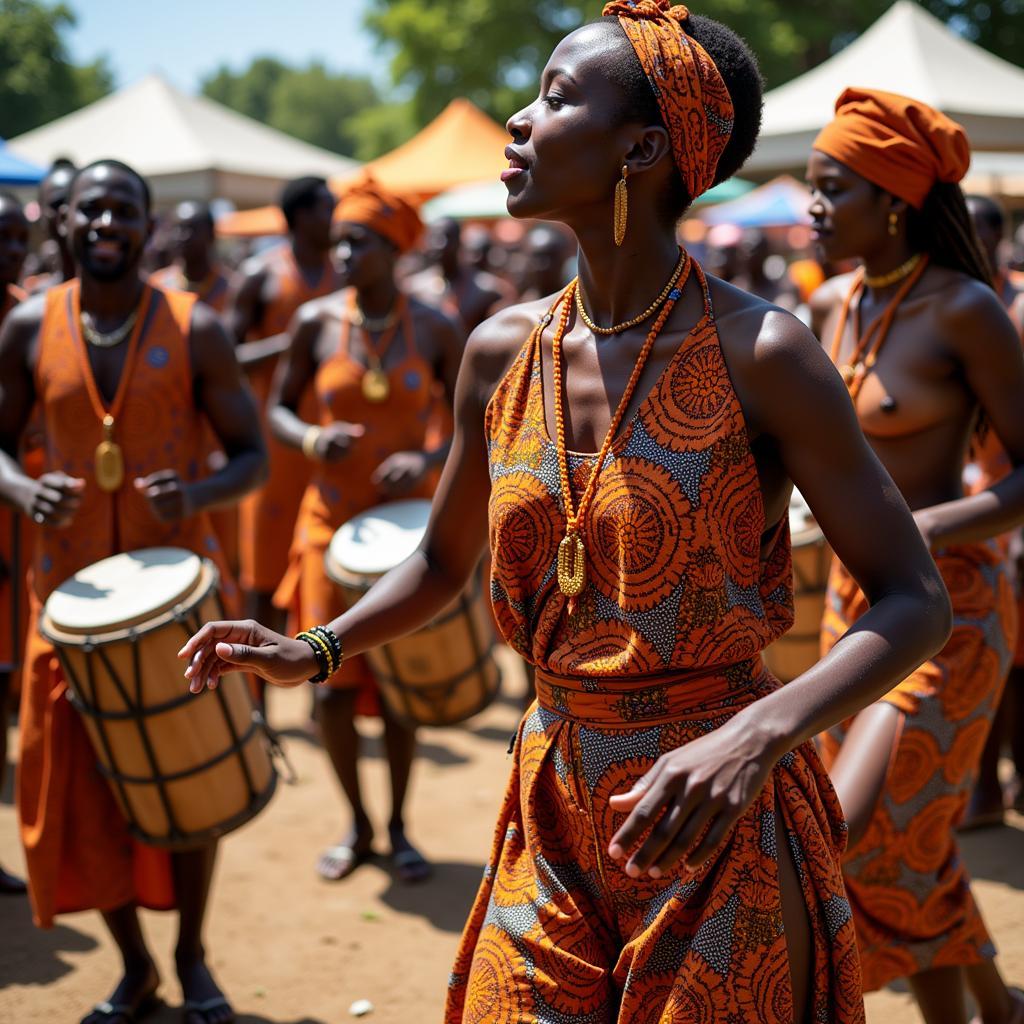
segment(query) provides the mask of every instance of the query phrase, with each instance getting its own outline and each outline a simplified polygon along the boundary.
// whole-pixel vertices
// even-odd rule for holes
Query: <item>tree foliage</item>
[[[103,58],[83,67],[72,64],[61,34],[76,23],[72,10],[62,4],[53,6],[28,0],[0,0],[0,137],[9,138],[30,130],[77,109],[107,94],[113,88],[113,75]]]
[[[391,71],[394,83],[411,88],[415,120],[423,125],[457,95],[467,96],[501,121],[534,96],[540,71],[555,44],[569,30],[601,15],[602,0],[437,0],[426,4],[419,0],[376,0],[366,19],[367,27],[392,54]],[[743,35],[758,55],[768,87],[778,85],[815,66],[865,30],[892,5],[885,0],[703,0],[698,12],[726,23]],[[924,0],[923,5],[965,36],[1009,60],[1019,62],[1024,51],[1024,0]]]
[[[345,155],[365,157],[373,147],[367,144],[366,116],[380,107],[380,98],[373,83],[367,77],[332,73],[322,63],[313,62],[304,68],[293,68],[271,57],[259,57],[238,73],[223,66],[203,80],[201,88],[204,95],[237,111],[317,146]],[[375,130],[371,137],[380,139],[381,131]]]

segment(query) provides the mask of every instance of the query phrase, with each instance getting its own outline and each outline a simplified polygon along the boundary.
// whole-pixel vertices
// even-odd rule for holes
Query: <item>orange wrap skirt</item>
[[[882,699],[902,711],[902,721],[883,792],[866,831],[844,858],[844,875],[854,913],[865,991],[877,990],[894,980],[932,968],[974,965],[994,955],[994,949],[970,890],[970,880],[956,841],[955,829],[965,810],[1010,663],[1016,616],[1015,599],[1000,550],[993,543],[951,547],[934,556],[952,600],[954,629],[947,645]],[[826,653],[868,608],[866,599],[840,562],[833,563],[822,629],[822,648]],[[825,765],[834,762],[849,722],[820,737]]]
[[[661,878],[632,879],[605,851],[626,816],[609,808],[609,797],[629,790],[660,756],[693,740],[779,685],[757,660],[715,674],[656,681],[557,678],[537,669],[537,701],[523,719],[514,747],[514,762],[490,857],[451,975],[445,1021],[449,1024],[543,1021],[597,1024],[724,1024],[728,1021],[792,1024],[792,995],[776,854],[778,838],[790,846],[814,938],[813,987],[809,1016],[839,1024],[864,1021],[858,957],[850,909],[844,893],[840,863],[846,832],[838,801],[812,744],[805,744],[780,759],[767,784],[715,854],[691,877],[677,869]]]
[[[32,684],[23,687],[20,713],[21,754],[18,766],[17,789],[21,832],[30,880],[29,888],[35,923],[44,929],[52,926],[55,915],[89,909],[111,911],[132,902],[149,909],[170,909],[175,905],[169,853],[136,841],[131,835],[108,782],[99,771],[96,754],[79,713],[70,704],[62,669],[52,646],[39,635],[34,615],[26,642],[25,671]]]

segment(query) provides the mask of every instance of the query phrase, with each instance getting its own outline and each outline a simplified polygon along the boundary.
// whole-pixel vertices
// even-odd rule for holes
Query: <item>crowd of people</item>
[[[566,36],[545,67],[537,100],[509,119],[508,212],[529,224],[516,237],[447,219],[425,227],[415,207],[364,176],[336,197],[321,178],[297,178],[280,195],[288,236],[251,253],[219,240],[209,206],[186,201],[155,220],[148,182],[123,162],[55,163],[40,187],[37,245],[18,199],[0,193],[0,622],[0,701],[6,722],[19,689],[16,797],[34,919],[43,928],[68,911],[99,909],[124,962],[124,976],[83,1022],[130,1024],[152,1009],[160,981],[138,920],[139,907],[178,911],[176,958],[187,1024],[223,1024],[235,1018],[202,943],[217,842],[167,852],[132,835],[103,776],[52,645],[37,629],[45,599],[72,574],[116,552],[173,545],[216,562],[229,620],[204,624],[181,651],[187,687],[197,694],[236,668],[251,674],[253,694],[314,679],[314,725],[344,798],[346,825],[314,869],[332,884],[355,872],[377,845],[360,780],[358,715],[380,715],[391,785],[387,850],[398,879],[424,884],[432,869],[404,825],[417,733],[382,700],[364,653],[426,624],[461,592],[489,554],[491,602],[499,635],[530,668],[531,689],[493,847],[448,986],[447,1022],[863,1021],[863,993],[906,978],[927,1024],[964,1024],[969,991],[982,1024],[1024,1022],[1024,998],[1004,982],[957,847],[956,830],[1002,823],[1007,806],[1024,807],[1024,643],[1019,641],[1021,525],[1024,520],[1024,279],[1005,213],[992,199],[962,195],[970,150],[961,126],[915,99],[850,86],[808,155],[813,250],[793,252],[769,232],[735,232],[682,247],[679,222],[697,196],[739,171],[757,143],[762,87],[754,56],[730,29],[661,0],[615,0],[601,19]],[[821,661],[784,686],[766,670],[760,653],[793,625],[788,505],[796,484],[836,554],[823,616]],[[334,532],[370,507],[408,496],[434,500],[421,547],[349,610],[324,565]],[[997,770],[1008,749],[1019,775],[1006,793]],[[27,885],[0,868],[0,890],[22,899]]]

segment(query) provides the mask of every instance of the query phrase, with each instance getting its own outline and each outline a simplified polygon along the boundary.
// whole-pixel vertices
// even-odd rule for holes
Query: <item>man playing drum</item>
[[[229,339],[213,313],[193,296],[149,287],[140,275],[140,259],[152,226],[148,185],[134,170],[107,159],[78,171],[69,196],[68,231],[81,276],[21,304],[0,329],[0,496],[36,522],[29,632],[21,710],[22,742],[17,801],[36,924],[50,928],[57,913],[99,908],[124,960],[124,975],[110,996],[85,1017],[86,1024],[130,1024],[154,1005],[159,978],[141,931],[136,907],[177,908],[181,917],[175,960],[185,999],[185,1024],[223,1024],[234,1015],[206,965],[201,932],[215,856],[215,843],[171,855],[133,840],[102,775],[80,717],[70,704],[57,657],[35,628],[40,608],[53,589],[78,570],[118,552],[153,546],[174,546],[222,560],[206,508],[236,500],[260,483],[267,463],[255,405],[243,382]],[[36,402],[42,407],[46,436],[45,473],[37,480],[24,475],[16,460],[20,437]],[[211,424],[228,458],[223,469],[199,480],[203,416]]]
[[[395,284],[395,260],[415,243],[423,226],[410,205],[368,182],[356,185],[342,197],[337,212],[335,261],[346,289],[301,307],[290,330],[291,341],[271,395],[270,425],[277,440],[306,455],[314,469],[300,509],[288,570],[274,598],[279,607],[288,608],[298,629],[326,621],[344,609],[341,593],[324,569],[324,554],[335,530],[355,515],[388,499],[426,496],[431,490],[431,470],[443,462],[449,444],[429,445],[426,431],[438,380],[443,385],[446,406],[450,408],[463,340],[446,315],[403,294]],[[352,810],[353,824],[348,834],[320,858],[317,871],[328,880],[342,879],[371,854],[373,831],[363,803],[357,772],[358,738],[354,724],[358,691],[373,680],[363,659],[353,659],[319,694],[318,719],[326,748]],[[426,863],[405,837],[402,810],[415,747],[415,734],[382,708],[391,781],[392,808],[389,835],[394,866],[404,881],[420,880],[429,872]],[[299,400],[312,387],[317,403],[315,423],[305,422]]]

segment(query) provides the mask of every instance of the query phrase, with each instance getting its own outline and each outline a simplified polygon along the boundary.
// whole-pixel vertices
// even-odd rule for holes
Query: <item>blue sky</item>
[[[374,50],[373,41],[360,25],[368,0],[169,0],[159,4],[134,0],[69,0],[79,23],[65,38],[75,62],[88,62],[105,53],[121,87],[157,70],[185,91],[197,92],[200,80],[223,62],[240,71],[254,56],[269,55],[299,65],[318,58],[333,70],[370,73],[383,85],[387,79],[386,59]]]

